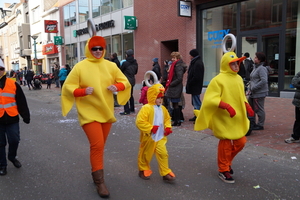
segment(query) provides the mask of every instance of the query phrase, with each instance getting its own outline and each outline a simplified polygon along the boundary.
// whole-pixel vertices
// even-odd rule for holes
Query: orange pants
[[[109,133],[112,125],[112,123],[107,123],[91,122],[93,123],[86,124],[82,126],[83,129],[86,134],[90,144],[90,160],[92,168],[92,172],[94,172],[98,170],[103,169],[104,147]]]
[[[221,140],[219,141],[218,150],[218,162],[219,172],[221,172],[230,171],[230,167],[235,156],[244,148],[246,141],[247,141],[246,136],[236,140],[231,140],[227,139]]]

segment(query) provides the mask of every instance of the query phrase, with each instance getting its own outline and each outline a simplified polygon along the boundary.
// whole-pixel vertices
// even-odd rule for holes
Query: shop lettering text
[[[228,30],[221,30],[208,32],[208,41],[213,41],[214,39],[214,45],[213,45],[210,47],[214,49],[218,48],[221,48],[221,44],[224,37],[226,35],[230,32],[230,29],[226,29]]]
[[[106,22],[100,23],[95,25],[96,29],[96,31],[97,31],[109,28],[115,27],[114,22],[114,20],[111,20]],[[76,36],[85,35],[83,34],[88,34],[88,28],[86,28],[82,29],[76,30]]]

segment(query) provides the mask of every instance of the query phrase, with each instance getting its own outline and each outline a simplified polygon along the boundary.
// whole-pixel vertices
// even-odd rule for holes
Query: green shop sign
[[[136,30],[137,26],[137,20],[135,16],[124,16],[124,29],[131,30]]]
[[[54,45],[63,45],[64,43],[63,37],[61,36],[54,36]]]

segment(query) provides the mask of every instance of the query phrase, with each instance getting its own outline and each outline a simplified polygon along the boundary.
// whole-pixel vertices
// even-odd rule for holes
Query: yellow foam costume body
[[[249,129],[249,121],[247,117],[247,113],[245,105],[245,102],[248,102],[245,96],[244,90],[244,86],[242,78],[235,72],[231,70],[229,63],[236,61],[240,62],[245,58],[238,58],[234,52],[228,52],[223,55],[221,62],[220,72],[217,76],[213,78],[209,84],[205,93],[202,105],[199,113],[195,113],[197,117],[194,127],[195,130],[203,130],[208,128],[212,130],[215,137],[222,139],[227,139],[234,140],[239,139],[246,135],[246,134]],[[219,108],[219,105],[221,101],[231,105],[236,112],[236,114],[232,119],[227,110]]]
[[[91,53],[89,47],[89,43],[91,39],[88,39],[85,50],[86,59],[76,64],[69,74],[63,86],[61,97],[62,113],[65,117],[71,109],[75,100],[81,127],[82,125],[96,121],[102,123],[112,123],[116,121],[114,114],[114,101],[112,92],[106,88],[109,86],[118,83],[123,83],[126,89],[118,92],[117,98],[120,105],[125,105],[130,97],[131,86],[127,79],[115,63],[109,61],[104,59],[105,49],[100,59],[95,58]],[[94,90],[92,94],[81,97],[74,97],[73,93],[76,88],[84,88],[93,86]],[[97,45],[101,46],[103,45],[99,44]]]
[[[138,165],[139,171],[144,171],[146,176],[150,176],[152,172],[151,170],[150,163],[153,155],[155,152],[159,167],[159,172],[162,177],[172,172],[168,164],[168,154],[166,146],[167,141],[167,137],[164,135],[164,131],[167,127],[171,128],[171,118],[168,111],[163,105],[157,106],[155,102],[159,93],[161,93],[165,90],[161,84],[155,84],[149,88],[147,92],[147,96],[148,104],[145,104],[140,110],[137,116],[136,121],[136,125],[140,132],[140,145],[138,157]],[[154,125],[158,125],[159,127],[156,134],[152,134],[151,131]],[[156,120],[160,118],[162,120]]]

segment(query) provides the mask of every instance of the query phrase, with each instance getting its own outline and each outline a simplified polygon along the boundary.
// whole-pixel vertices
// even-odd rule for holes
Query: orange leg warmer
[[[109,133],[112,125],[111,123],[107,123],[91,122],[93,123],[86,124],[82,126],[83,129],[86,134],[90,144],[90,160],[92,168],[92,172],[94,172],[98,170],[103,169],[104,151],[104,147]]]
[[[230,171],[230,167],[234,158],[244,147],[247,140],[245,136],[237,140],[227,140],[229,139],[221,140],[219,141],[218,150],[218,162],[219,172],[221,172]]]

